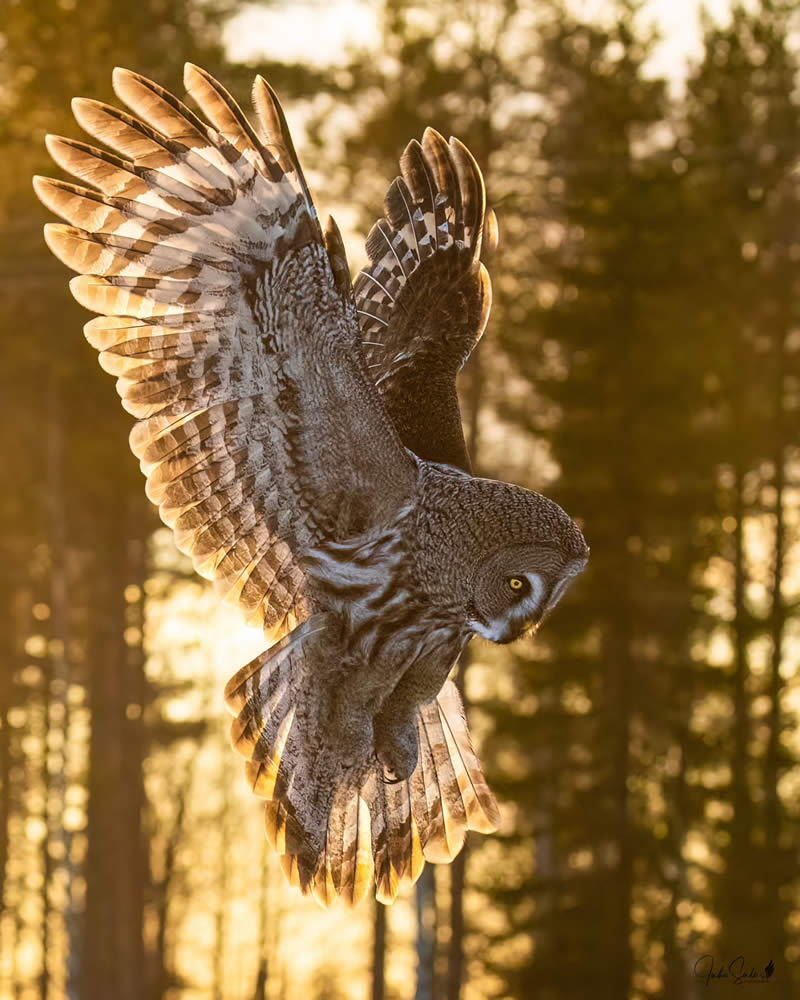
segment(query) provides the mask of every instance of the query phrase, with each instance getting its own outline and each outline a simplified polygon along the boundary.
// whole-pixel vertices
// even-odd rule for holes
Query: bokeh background
[[[267,5],[220,0],[0,0],[0,515],[0,997],[4,1000],[586,1000],[680,1000],[760,989],[772,1000],[800,996],[800,183],[800,35],[795,3],[765,0],[701,10],[692,2],[477,0]],[[263,644],[195,578],[148,505],[126,440],[130,422],[79,330],[87,317],[68,295],[66,270],[45,250],[30,175],[50,171],[44,134],[80,135],[68,112],[72,95],[111,99],[111,67],[121,63],[181,92],[183,60],[202,63],[245,101],[254,70],[264,73],[282,95],[320,212],[334,212],[347,234],[353,268],[364,264],[363,235],[377,215],[403,145],[430,124],[467,142],[485,171],[502,238],[491,266],[496,300],[485,340],[462,376],[465,426],[479,472],[545,490],[581,520],[593,552],[589,568],[535,642],[504,650],[475,642],[464,676],[473,725],[504,819],[498,836],[474,839],[453,866],[427,869],[419,884],[394,905],[325,912],[288,890],[262,839],[261,808],[248,792],[229,746],[221,686]],[[695,971],[700,956],[774,972],[764,986],[706,983]]]

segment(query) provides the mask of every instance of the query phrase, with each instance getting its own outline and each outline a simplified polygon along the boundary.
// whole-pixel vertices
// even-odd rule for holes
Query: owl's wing
[[[39,199],[70,224],[46,226],[47,244],[62,261],[82,275],[70,283],[77,301],[102,316],[86,324],[86,337],[100,353],[100,365],[116,376],[124,407],[138,419],[129,440],[147,478],[147,493],[200,573],[214,579],[217,590],[276,638],[293,628],[308,613],[299,556],[317,541],[357,534],[391,516],[413,489],[413,462],[400,443],[376,391],[364,372],[350,285],[333,272],[316,215],[280,106],[268,85],[257,77],[253,94],[261,128],[258,135],[228,93],[204,71],[187,64],[184,83],[210,124],[156,84],[125,70],[114,70],[114,90],[139,118],[92,100],[72,103],[79,125],[117,153],[58,137],[48,137],[48,147],[58,165],[92,188],[36,177]]]
[[[484,331],[491,304],[491,283],[480,253],[497,245],[495,213],[487,211],[484,183],[480,169],[466,147],[453,137],[448,144],[436,130],[427,128],[420,143],[415,140],[408,144],[400,160],[401,175],[389,187],[384,204],[385,216],[374,225],[365,243],[370,262],[356,278],[354,287],[361,328],[362,345],[370,376],[378,387],[387,409],[404,444],[421,458],[471,471],[464,441],[455,378]]]

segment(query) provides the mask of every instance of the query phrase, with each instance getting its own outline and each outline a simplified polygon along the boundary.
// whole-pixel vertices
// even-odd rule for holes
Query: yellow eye
[[[524,585],[522,579],[515,577],[509,578],[509,584],[512,590],[517,591],[521,590]]]

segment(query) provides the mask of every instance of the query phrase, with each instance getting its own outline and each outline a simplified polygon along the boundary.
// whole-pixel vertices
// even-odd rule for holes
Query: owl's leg
[[[416,766],[418,758],[418,743],[416,721],[416,712],[419,705],[432,700],[437,696],[449,673],[451,665],[447,660],[420,661],[407,670],[374,718],[374,735],[376,756],[383,766],[388,780],[397,781],[409,778]]]
[[[374,720],[375,746],[375,754],[384,770],[385,780],[390,783],[400,782],[410,777],[416,767],[418,756],[418,744],[415,718],[394,718],[381,712]]]
[[[342,685],[332,698],[330,725],[338,746],[341,763],[346,770],[361,767],[369,758],[374,741],[373,732],[373,720],[361,704],[353,697],[347,685]]]

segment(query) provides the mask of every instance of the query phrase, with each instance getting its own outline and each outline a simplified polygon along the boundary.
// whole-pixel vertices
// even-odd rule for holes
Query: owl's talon
[[[393,770],[385,765],[376,751],[373,755],[374,762],[378,769],[383,783],[390,785],[398,784],[407,779],[400,776],[396,776]],[[390,778],[388,775],[392,775]]]

